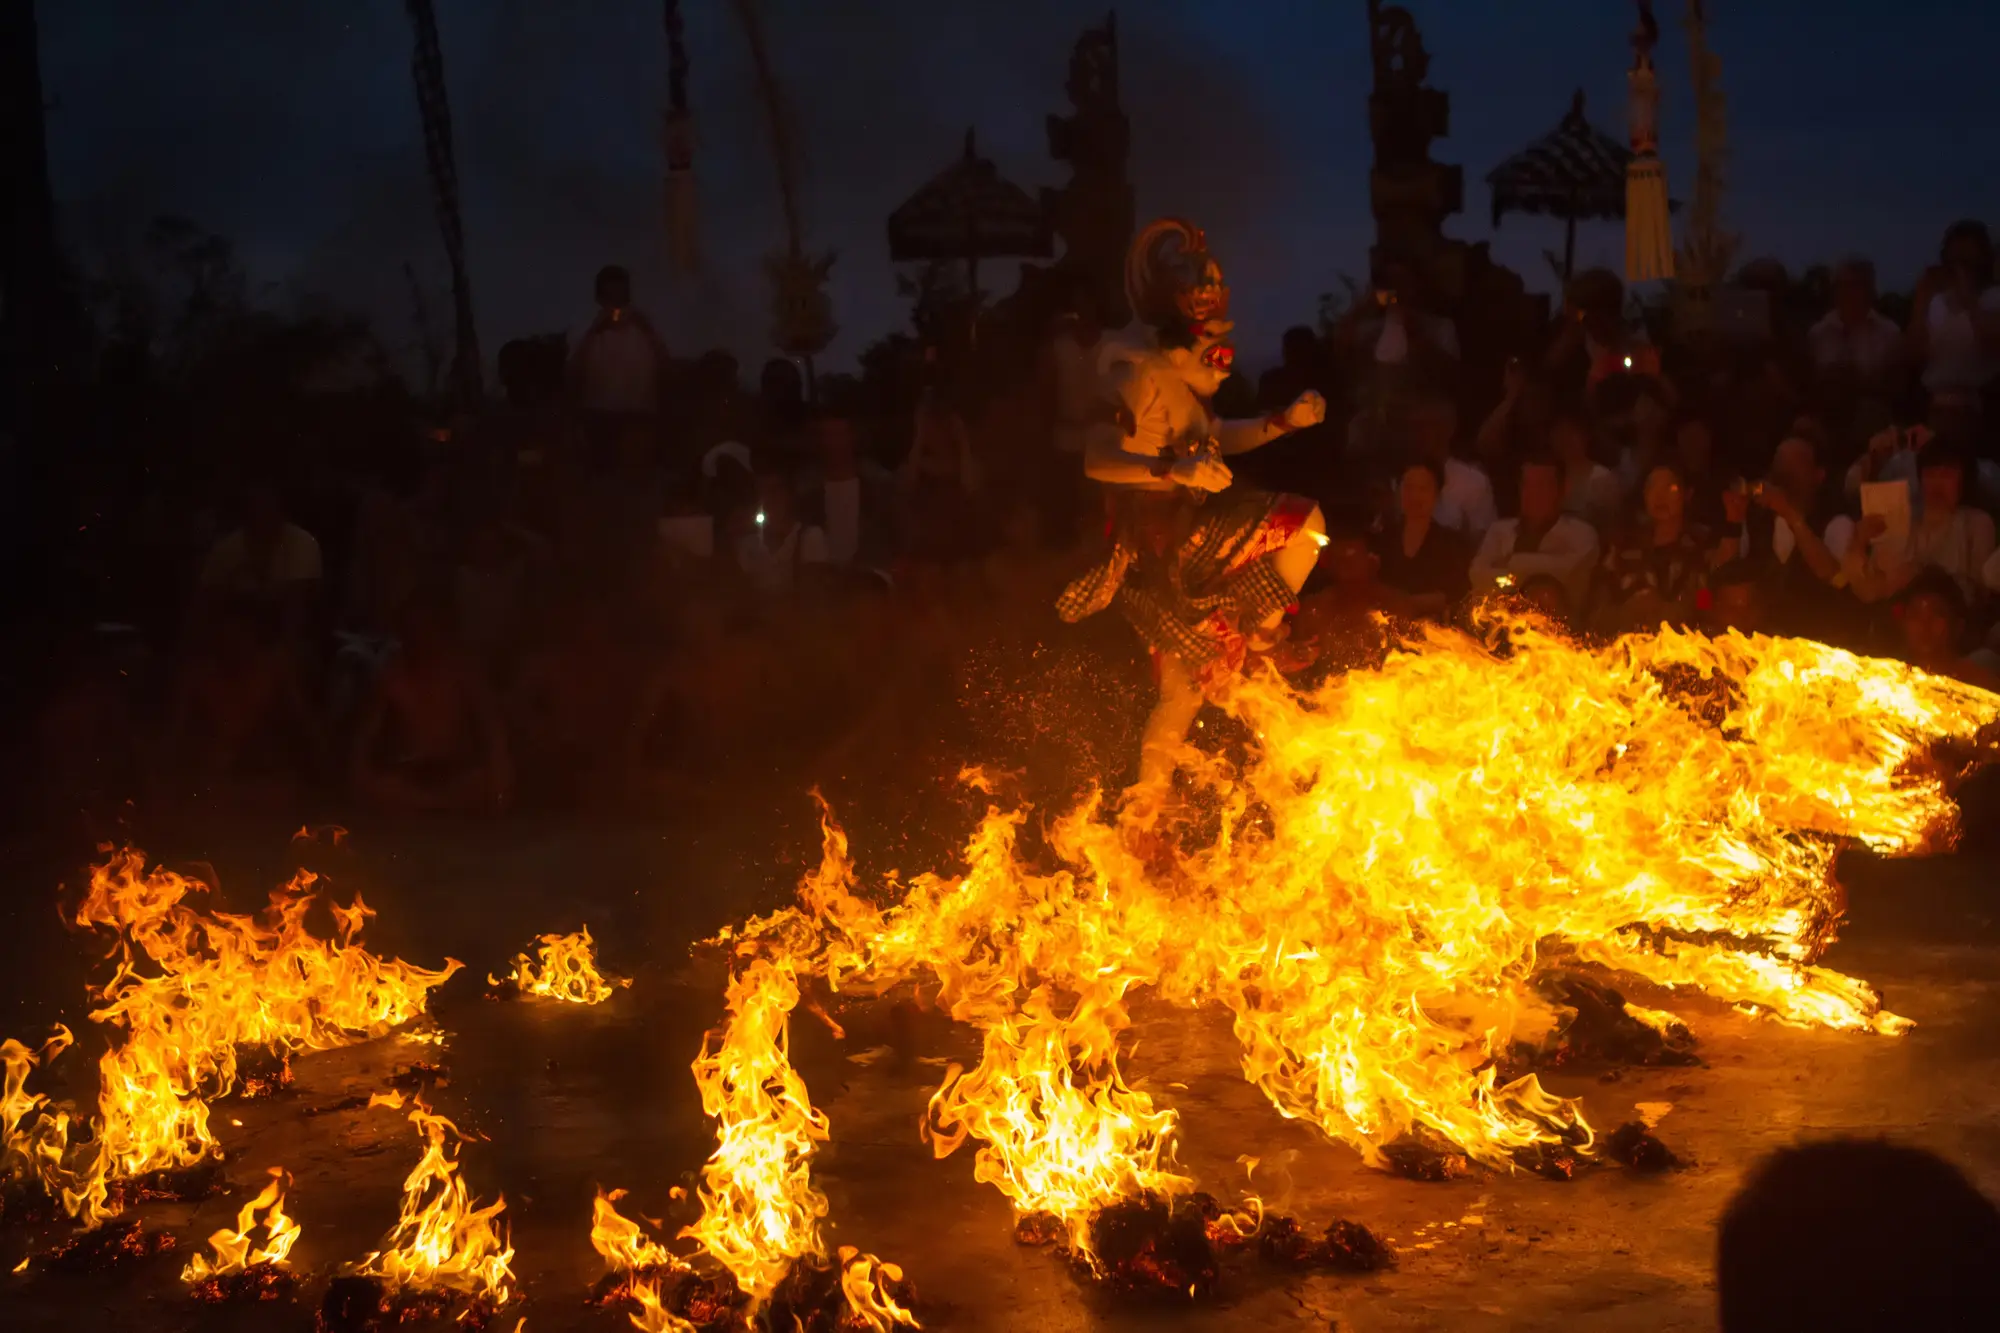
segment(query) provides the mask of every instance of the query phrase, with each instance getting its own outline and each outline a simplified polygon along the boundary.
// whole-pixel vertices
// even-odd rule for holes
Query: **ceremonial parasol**
[[[1024,189],[1001,178],[992,162],[977,156],[973,131],[967,130],[963,156],[923,186],[891,214],[886,227],[893,261],[962,260],[968,264],[969,290],[977,292],[977,265],[981,258],[1050,256],[1053,252],[1052,225],[1042,204]]]
[[[1492,193],[1492,219],[1496,228],[1506,213],[1528,213],[1564,219],[1566,226],[1562,277],[1566,280],[1573,274],[1576,225],[1579,220],[1615,220],[1626,216],[1627,170],[1632,150],[1590,125],[1584,113],[1584,94],[1578,89],[1569,110],[1557,127],[1493,169],[1486,177]]]

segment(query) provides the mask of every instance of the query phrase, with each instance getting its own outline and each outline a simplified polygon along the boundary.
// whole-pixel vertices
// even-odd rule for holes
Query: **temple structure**
[[[1042,200],[1065,249],[1058,269],[1087,275],[1097,292],[1102,316],[1108,327],[1120,327],[1130,316],[1124,292],[1124,263],[1135,225],[1134,193],[1126,172],[1131,130],[1120,101],[1115,11],[1099,26],[1084,31],[1073,48],[1066,90],[1074,111],[1068,115],[1050,115],[1047,128],[1051,156],[1070,165],[1072,177],[1062,189],[1044,189]]]
[[[1547,311],[1544,300],[1527,296],[1520,277],[1492,260],[1486,243],[1473,244],[1444,235],[1444,220],[1464,210],[1463,168],[1432,160],[1431,144],[1449,133],[1449,95],[1426,84],[1430,59],[1412,14],[1404,7],[1367,0],[1373,75],[1368,107],[1374,158],[1370,174],[1370,201],[1377,232],[1371,258],[1394,255],[1422,273],[1438,305],[1457,320],[1464,362],[1475,396],[1497,382],[1504,348],[1533,340]]]

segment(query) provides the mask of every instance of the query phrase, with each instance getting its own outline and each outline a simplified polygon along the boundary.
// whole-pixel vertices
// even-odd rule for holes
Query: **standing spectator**
[[[1064,305],[1043,343],[1038,364],[1039,403],[1047,428],[1050,450],[1046,457],[1040,499],[1048,534],[1064,546],[1074,539],[1086,487],[1082,456],[1089,433],[1110,423],[1110,409],[1102,385],[1100,362],[1105,348],[1094,286],[1080,275],[1071,281]]]
[[[630,276],[623,267],[607,266],[598,273],[595,283],[597,313],[570,356],[571,397],[582,413],[595,461],[602,461],[615,445],[625,426],[634,422],[653,428],[667,371],[667,354],[664,344],[645,315],[633,307]]]
[[[1864,259],[1848,259],[1835,269],[1832,276],[1832,309],[1808,330],[1807,341],[1813,370],[1815,407],[1831,421],[1851,427],[1864,401],[1873,403],[1878,414],[1897,396],[1902,362],[1902,332],[1875,307],[1876,281],[1873,263]]]
[[[826,539],[829,563],[837,567],[852,566],[861,548],[867,523],[864,484],[859,469],[853,423],[842,414],[828,411],[815,415],[808,430],[820,460],[819,496],[816,508]]]
[[[1549,438],[1550,446],[1563,471],[1563,511],[1589,522],[1600,534],[1616,531],[1624,508],[1622,493],[1616,475],[1593,456],[1591,427],[1579,413],[1560,411],[1551,425]]]
[[[1907,334],[1912,357],[1922,368],[1922,381],[1931,398],[1934,429],[1965,441],[1979,430],[1987,394],[2000,367],[2000,289],[1994,285],[1994,257],[1990,237],[1983,223],[1967,220],[1951,225],[1941,244],[1941,263],[1924,272],[1914,294]]]
[[[1512,513],[1517,507],[1516,483],[1520,459],[1544,447],[1555,410],[1555,397],[1547,378],[1531,373],[1520,357],[1510,358],[1503,373],[1503,398],[1481,424],[1473,445],[1473,455],[1490,479],[1500,508]]]
[[[903,498],[904,526],[909,555],[921,560],[951,562],[970,554],[977,541],[973,498],[979,488],[979,475],[967,423],[947,395],[935,385],[926,390],[916,409],[911,450],[903,462],[899,478]]]
[[[1286,329],[1281,341],[1281,363],[1261,376],[1258,391],[1259,409],[1266,411],[1282,411],[1310,389],[1331,400],[1332,386],[1319,336],[1311,327],[1301,325]]]
[[[1398,515],[1376,544],[1380,582],[1403,597],[1403,608],[1407,614],[1443,620],[1467,591],[1472,544],[1462,532],[1439,523],[1435,517],[1444,483],[1443,471],[1433,459],[1419,457],[1406,466],[1397,486]]]
[[[1665,463],[1650,471],[1642,491],[1644,520],[1611,544],[1604,566],[1605,599],[1596,619],[1598,630],[1612,634],[1656,628],[1663,621],[1680,624],[1691,618],[1707,554],[1702,542],[1687,522],[1685,489],[1677,472]]]
[[[1562,511],[1563,468],[1557,460],[1546,455],[1532,455],[1523,461],[1520,471],[1520,517],[1500,519],[1489,528],[1470,565],[1470,582],[1476,591],[1496,585],[1502,576],[1511,576],[1520,585],[1539,575],[1551,576],[1564,586],[1568,608],[1584,606],[1599,553],[1598,535],[1589,524]]]
[[[1449,317],[1431,311],[1428,288],[1416,266],[1390,255],[1379,262],[1369,296],[1350,309],[1334,331],[1334,343],[1361,395],[1349,434],[1348,454],[1364,460],[1378,458],[1386,447],[1385,429],[1400,407],[1418,396],[1451,393],[1456,387],[1460,355],[1457,328]]]
[[[1591,389],[1609,377],[1625,373],[1658,376],[1660,372],[1658,352],[1648,341],[1643,330],[1624,318],[1624,283],[1610,270],[1596,268],[1578,275],[1568,284],[1558,330],[1545,356],[1545,371],[1553,380],[1558,396],[1569,400]]]
[[[1454,455],[1459,419],[1455,403],[1448,397],[1433,394],[1413,403],[1401,418],[1408,459],[1429,462],[1440,481],[1433,518],[1439,524],[1462,534],[1469,545],[1475,545],[1497,518],[1492,482],[1481,468]]]
[[[320,545],[310,532],[288,520],[277,486],[266,480],[251,483],[244,492],[242,526],[220,538],[210,549],[202,567],[197,604],[197,618],[223,601],[236,601],[264,609],[276,617],[285,644],[302,652],[320,592],[323,572]]]

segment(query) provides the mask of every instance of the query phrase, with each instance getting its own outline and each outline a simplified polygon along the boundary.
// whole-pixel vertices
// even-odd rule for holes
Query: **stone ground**
[[[1225,1020],[1140,1009],[1132,1075],[1183,1115],[1182,1161],[1203,1186],[1229,1198],[1244,1177],[1239,1155],[1260,1157],[1256,1186],[1272,1204],[1316,1228],[1338,1214],[1392,1236],[1403,1257],[1394,1272],[1363,1278],[1279,1275],[1235,1259],[1214,1302],[1175,1313],[1114,1308],[1081,1288],[1051,1254],[1016,1247],[1003,1197],[972,1179],[971,1151],[936,1163],[916,1131],[942,1059],[976,1055],[969,1033],[921,1029],[902,1053],[863,1066],[845,1058],[881,1039],[883,1014],[858,1014],[845,1044],[808,1018],[795,1027],[795,1058],[834,1133],[814,1172],[831,1199],[832,1238],[899,1261],[918,1285],[927,1326],[970,1332],[1001,1329],[1686,1330],[1710,1328],[1713,1221],[1748,1165],[1765,1151],[1810,1135],[1888,1134],[1941,1151],[2000,1193],[2000,938],[1989,857],[1846,866],[1855,920],[1829,962],[1873,979],[1918,1027],[1900,1040],[1794,1031],[1684,998],[1673,1002],[1700,1034],[1706,1067],[1557,1077],[1555,1090],[1583,1097],[1593,1123],[1616,1126],[1641,1102],[1672,1103],[1660,1134],[1693,1165],[1656,1179],[1609,1167],[1568,1184],[1496,1174],[1423,1185],[1364,1170],[1354,1154],[1277,1115],[1240,1076]],[[593,1187],[629,1187],[639,1212],[659,1216],[711,1147],[687,1067],[720,1009],[720,986],[688,964],[688,944],[729,920],[781,901],[816,844],[811,805],[791,795],[659,824],[512,821],[502,825],[356,825],[345,846],[289,843],[282,828],[183,827],[146,845],[159,857],[216,862],[228,905],[251,908],[296,859],[328,872],[338,894],[360,889],[380,914],[367,936],[377,950],[429,964],[450,954],[469,966],[438,998],[450,1078],[432,1100],[471,1134],[462,1161],[478,1195],[506,1194],[530,1333],[626,1328],[580,1303],[599,1266],[586,1238]],[[233,1192],[197,1205],[146,1205],[143,1217],[192,1245],[224,1223],[273,1164],[297,1177],[287,1206],[304,1228],[293,1257],[315,1301],[332,1269],[371,1250],[391,1222],[418,1140],[404,1118],[379,1108],[306,1115],[435,1052],[393,1038],[298,1060],[298,1085],[283,1097],[217,1108]],[[198,1313],[179,1294],[176,1259],[106,1280],[5,1273],[51,1236],[0,1226],[0,1325],[10,1329],[308,1329],[309,1307]],[[89,942],[63,935],[52,910],[69,851],[0,853],[0,1033],[36,1038],[57,1019],[83,1030]],[[485,1001],[481,981],[536,932],[592,925],[608,969],[637,978],[634,987],[594,1010]],[[946,797],[921,818],[860,799],[853,822],[859,849],[889,847],[906,869],[935,864],[970,820]]]

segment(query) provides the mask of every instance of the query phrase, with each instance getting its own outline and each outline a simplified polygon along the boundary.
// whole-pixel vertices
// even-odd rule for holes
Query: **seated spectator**
[[[1968,607],[1957,582],[1941,569],[1927,568],[1916,575],[1903,589],[1898,608],[1902,639],[1899,652],[1904,661],[1921,669],[1987,690],[2000,690],[2000,674],[1992,670],[1991,654],[1968,655],[1964,649]]]
[[[277,487],[267,482],[256,482],[245,489],[243,525],[219,539],[207,554],[200,576],[197,614],[223,600],[263,603],[277,615],[286,644],[302,647],[321,587],[323,570],[320,547],[313,535],[287,519]]]
[[[1681,477],[1689,520],[1695,526],[1713,533],[1724,526],[1723,495],[1726,479],[1715,458],[1715,432],[1703,413],[1683,410],[1671,426],[1671,460],[1677,473]]]
[[[1612,634],[1655,629],[1663,622],[1684,624],[1695,610],[1695,596],[1708,561],[1708,551],[1686,520],[1685,492],[1676,470],[1663,464],[1649,473],[1643,491],[1644,520],[1612,543],[1604,563],[1604,600],[1595,621],[1598,631]]]
[[[825,531],[802,522],[787,475],[767,469],[758,475],[757,506],[747,531],[740,531],[735,538],[736,563],[754,591],[764,597],[784,597],[799,592],[817,591],[820,576],[828,570],[830,557]]]
[[[1524,362],[1518,357],[1510,359],[1504,371],[1502,400],[1482,422],[1473,445],[1473,455],[1492,482],[1499,509],[1514,513],[1519,499],[1514,492],[1520,459],[1544,447],[1556,407],[1554,392],[1547,378],[1530,374]]]
[[[1454,455],[1459,419],[1455,403],[1447,397],[1432,395],[1417,400],[1400,416],[1408,459],[1429,461],[1441,481],[1434,508],[1433,521],[1464,536],[1469,544],[1475,544],[1497,517],[1492,483],[1481,468]]]
[[[1602,382],[1591,397],[1592,414],[1597,423],[1596,434],[1611,451],[1611,469],[1618,483],[1622,504],[1638,502],[1646,480],[1653,467],[1671,461],[1672,437],[1676,422],[1663,383],[1650,377],[1622,374]]]
[[[355,734],[349,772],[356,795],[375,808],[397,813],[498,811],[511,799],[513,778],[505,730],[497,704],[479,669],[457,641],[448,602],[424,594],[412,600],[401,618],[398,649],[381,671]]]
[[[1576,412],[1560,411],[1550,427],[1550,447],[1563,470],[1563,511],[1590,523],[1601,535],[1617,530],[1624,509],[1623,495],[1615,474],[1593,457],[1591,428],[1587,420]]]
[[[1720,559],[1747,559],[1766,576],[1772,589],[1774,632],[1841,642],[1851,639],[1853,601],[1833,587],[1841,574],[1841,558],[1854,534],[1854,521],[1844,515],[1821,520],[1826,475],[1815,440],[1796,433],[1779,444],[1764,482],[1735,486],[1724,492],[1725,531],[1715,554]]]
[[[1403,614],[1444,620],[1468,590],[1467,571],[1473,547],[1463,534],[1436,521],[1435,515],[1443,485],[1443,471],[1434,460],[1419,457],[1404,469],[1397,488],[1398,513],[1388,532],[1377,539],[1376,552],[1381,582],[1400,596]]]
[[[1851,424],[1864,400],[1886,405],[1899,393],[1903,358],[1903,336],[1897,325],[1875,308],[1876,282],[1873,263],[1865,259],[1849,259],[1834,269],[1832,277],[1832,309],[1809,330],[1807,338],[1814,377],[1814,406],[1835,422]]]
[[[1892,1328],[1937,1333],[1970,1333],[2000,1326],[2000,1292],[1993,1279],[2000,1266],[2000,1213],[1958,1170],[1930,1153],[1882,1142],[1852,1140],[1809,1144],[1782,1150],[1759,1163],[1725,1209],[1717,1234],[1716,1282],[1720,1333],[1881,1333]]]
[[[1850,500],[1858,499],[1864,484],[1901,480],[1909,487],[1913,513],[1922,502],[1917,485],[1917,453],[1934,437],[1930,428],[1922,424],[1910,425],[1892,424],[1869,435],[1864,452],[1849,466],[1844,478],[1843,491]]]
[[[1842,569],[1855,593],[1865,603],[1895,597],[1921,570],[1938,569],[1956,581],[1962,598],[1970,599],[1981,588],[1985,569],[1995,550],[1994,520],[1983,511],[1961,504],[1968,459],[1942,440],[1925,445],[1917,463],[1922,509],[1912,522],[1906,547],[1890,550],[1881,540],[1887,523],[1879,514],[1862,517],[1843,553]]]
[[[1537,575],[1547,574],[1562,583],[1569,608],[1583,605],[1587,599],[1600,548],[1597,534],[1589,524],[1562,511],[1562,465],[1549,455],[1535,455],[1523,461],[1520,471],[1521,509],[1519,517],[1501,519],[1489,528],[1470,564],[1470,580],[1475,592],[1495,586],[1503,576],[1511,576],[1519,587]]]
[[[1761,574],[1750,562],[1736,558],[1719,566],[1708,577],[1705,597],[1698,598],[1702,604],[1702,629],[1711,636],[1731,631],[1747,635],[1766,633],[1768,610]]]
[[[302,683],[298,660],[284,642],[281,608],[266,600],[246,596],[217,603],[205,629],[192,642],[177,683],[164,736],[162,778],[220,794],[226,799],[285,800],[297,791],[317,763],[322,737]]]

